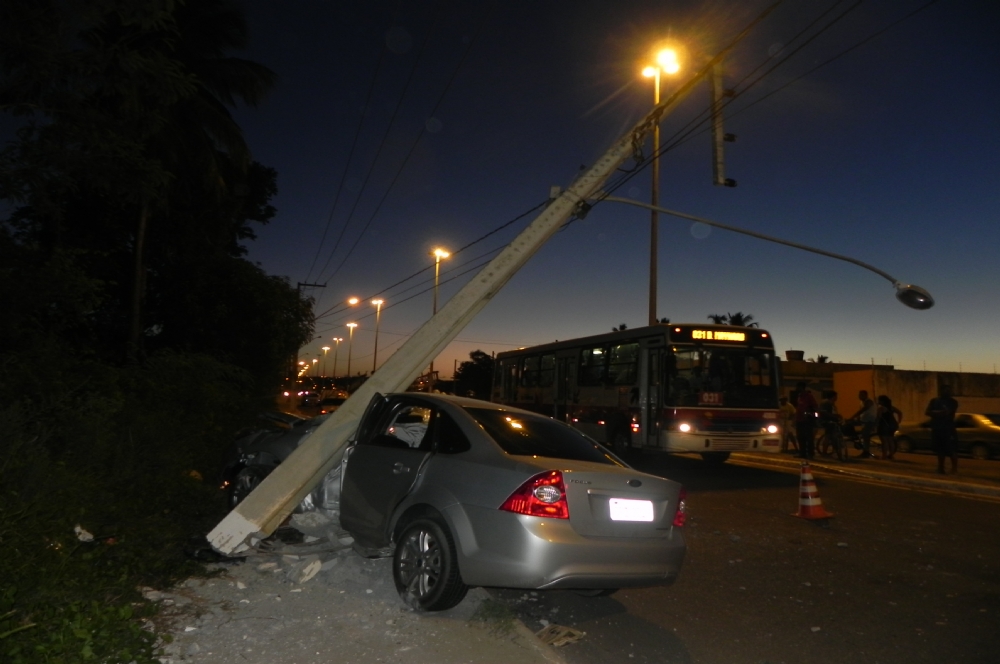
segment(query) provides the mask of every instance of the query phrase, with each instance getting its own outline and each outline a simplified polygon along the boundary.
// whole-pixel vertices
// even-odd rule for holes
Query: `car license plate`
[[[610,500],[610,515],[612,520],[619,521],[642,521],[649,522],[653,521],[653,506],[651,501],[645,500],[639,500],[612,498]]]

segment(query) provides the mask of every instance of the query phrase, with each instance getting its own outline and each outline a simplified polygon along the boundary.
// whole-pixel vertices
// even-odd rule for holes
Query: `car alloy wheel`
[[[398,592],[403,602],[416,611],[439,611],[448,609],[458,604],[466,595],[468,588],[462,581],[457,564],[454,544],[450,534],[445,526],[430,518],[421,518],[407,527],[398,541],[393,559],[393,577]]]

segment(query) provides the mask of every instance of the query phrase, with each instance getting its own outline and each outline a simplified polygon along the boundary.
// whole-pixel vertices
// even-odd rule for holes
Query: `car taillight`
[[[675,513],[672,524],[674,526],[680,527],[684,526],[686,519],[686,498],[687,492],[683,487],[679,490],[677,507]]]
[[[501,510],[533,516],[564,519],[569,519],[569,511],[565,493],[565,486],[561,471],[547,471],[532,477],[515,490],[501,506]]]

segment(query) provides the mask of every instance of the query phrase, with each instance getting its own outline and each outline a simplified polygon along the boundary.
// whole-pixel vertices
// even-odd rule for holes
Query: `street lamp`
[[[373,299],[372,303],[376,308],[376,318],[375,335],[373,359],[373,375],[377,366],[377,358],[378,336],[380,317],[380,312],[383,301],[382,299]]]
[[[313,375],[315,378],[316,374],[316,370],[317,364],[319,362],[318,358],[314,358],[312,361],[313,365]]]
[[[435,275],[434,280],[433,303],[432,315],[437,315],[438,297],[440,260],[450,257],[450,253],[444,249],[436,248],[432,253],[435,259]],[[434,363],[432,358],[429,371],[431,381],[433,381]],[[433,389],[433,382],[429,388]]]
[[[440,261],[450,257],[450,253],[444,249],[436,248],[431,254],[435,259],[435,278],[434,283],[433,306],[432,313],[436,315],[437,311],[438,299],[439,275]]]
[[[320,349],[322,349],[324,353],[323,359],[322,374],[325,378],[326,375],[326,359],[327,353],[330,348],[329,346],[324,346]]]
[[[901,282],[885,272],[857,259],[820,249],[714,221],[688,214],[659,207],[655,207],[655,211],[719,228],[822,255],[854,264],[875,273],[891,282],[896,290],[895,297],[904,305],[917,310],[925,310],[934,306],[934,299],[926,289],[915,285]],[[654,209],[651,205],[631,199],[600,195],[597,200],[624,203],[645,208]]]
[[[655,207],[659,205],[659,183],[660,177],[659,162],[660,130],[658,121],[653,125],[652,140],[652,170],[651,204],[650,237],[650,250],[648,324],[653,326],[657,321],[657,314],[658,230],[658,213]],[[674,74],[678,72],[680,68],[676,50],[667,48],[659,51],[655,57],[656,65],[647,66],[643,71],[643,76],[654,78],[654,108],[660,104],[660,85],[661,73]]]
[[[349,341],[348,358],[347,373],[349,379],[351,376],[351,361],[353,342],[353,333],[358,324],[353,322],[345,325],[349,328]]]
[[[337,368],[339,349],[339,343],[344,339],[335,337],[331,339],[336,343],[335,349],[335,353],[333,373],[333,378],[336,379],[337,375]]]

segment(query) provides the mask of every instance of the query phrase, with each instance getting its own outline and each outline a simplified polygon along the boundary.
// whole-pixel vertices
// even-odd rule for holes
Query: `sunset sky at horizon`
[[[663,85],[666,95],[773,3],[763,2],[605,0],[493,3],[361,3],[305,1],[279,4],[246,2],[251,32],[247,56],[276,70],[280,83],[261,107],[236,113],[256,159],[279,173],[278,215],[249,246],[251,259],[293,283],[325,284],[305,291],[316,298],[317,340],[300,351],[305,359],[319,358],[333,337],[348,338],[347,322],[357,322],[352,355],[353,372],[371,370],[375,311],[367,299],[383,297],[378,356],[380,364],[431,315],[434,246],[464,250],[441,263],[441,305],[533,217],[531,213],[478,243],[469,244],[545,202],[553,184],[564,188],[651,108],[652,88],[639,72],[654,42],[668,37],[688,47],[686,69]],[[901,369],[996,372],[999,317],[988,290],[999,282],[1000,198],[996,188],[1000,137],[997,41],[991,31],[1000,12],[987,2],[956,3],[890,0],[876,3],[784,3],[757,25],[726,59],[726,83],[738,93],[726,110],[726,131],[738,135],[726,148],[726,175],[739,181],[736,188],[712,186],[710,134],[683,131],[710,103],[706,83],[661,124],[664,144],[679,143],[661,157],[661,206],[857,258],[934,294],[936,307],[918,312],[896,303],[891,283],[857,266],[661,215],[657,314],[674,322],[707,322],[709,313],[747,312],[774,336],[778,350],[799,349],[840,362],[892,364]],[[490,352],[644,325],[647,321],[649,212],[605,202],[555,235],[435,362],[444,377],[474,349]],[[614,194],[648,202],[651,171],[643,167]],[[338,374],[346,371],[346,340],[338,351]],[[343,305],[351,295],[367,298],[357,310]]]

